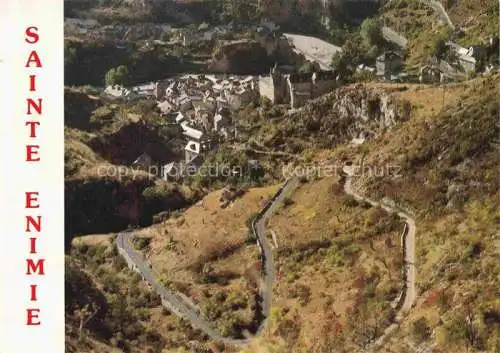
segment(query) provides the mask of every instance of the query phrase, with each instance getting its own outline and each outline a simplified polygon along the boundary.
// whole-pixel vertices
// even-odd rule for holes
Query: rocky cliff
[[[252,74],[267,73],[274,62],[272,57],[266,52],[266,48],[256,41],[252,40],[239,40],[235,41],[221,42],[215,50],[213,56],[212,62],[209,68],[210,71],[225,73],[248,74]]]
[[[335,90],[331,93],[309,102],[302,108],[290,114],[279,124],[279,128],[272,138],[266,141],[268,145],[282,144],[283,149],[290,146],[282,143],[290,137],[294,137],[312,147],[329,148],[337,144],[349,142],[355,139],[368,139],[378,136],[399,123],[408,119],[410,115],[411,107],[409,103],[392,98],[389,93],[381,89],[373,89],[362,86],[355,87],[343,87]]]

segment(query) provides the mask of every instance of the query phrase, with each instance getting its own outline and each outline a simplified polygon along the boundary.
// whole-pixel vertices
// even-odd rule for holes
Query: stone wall
[[[273,79],[275,90],[275,99],[276,103],[281,104],[285,104],[290,103],[290,93],[288,84],[286,79],[284,75],[280,73],[275,71],[274,73],[273,71]]]
[[[336,78],[335,72],[331,72],[323,74],[318,74],[313,77],[313,88],[312,97],[318,97],[333,90],[335,88],[339,87],[339,83]]]
[[[324,72],[316,74],[311,73],[303,74],[293,74],[285,75],[274,69],[270,76],[261,76],[259,79],[259,88],[260,96],[269,98],[275,104],[290,104],[292,108],[297,108],[302,106],[309,100],[320,96],[331,91],[340,85],[333,72]]]
[[[298,108],[304,105],[309,100],[320,96],[331,91],[336,87],[338,87],[338,83],[333,72],[322,72],[318,73],[302,74],[299,75],[293,74],[287,78],[290,89],[291,108]]]

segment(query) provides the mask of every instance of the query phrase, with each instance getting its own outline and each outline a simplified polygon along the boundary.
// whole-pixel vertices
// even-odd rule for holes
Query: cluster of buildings
[[[169,163],[161,168],[161,176],[166,179],[174,179],[184,177],[186,172],[195,173],[203,162],[203,155],[216,147],[223,140],[236,136],[237,130],[232,118],[232,112],[259,101],[261,97],[266,97],[275,104],[289,104],[292,109],[302,106],[309,100],[326,93],[339,85],[335,72],[327,71],[312,73],[284,73],[275,66],[268,76],[204,75],[186,75],[127,88],[119,86],[108,86],[104,91],[105,97],[123,100],[145,99],[156,102],[156,106],[159,112],[166,120],[168,124],[179,128],[185,141],[184,160]],[[143,154],[132,165],[143,167],[152,166],[151,157]]]
[[[162,167],[163,178],[169,179],[181,177],[179,171],[195,172],[203,164],[203,154],[217,146],[222,139],[226,139],[237,134],[236,126],[232,123],[231,112],[258,101],[259,95],[257,78],[253,76],[184,75],[178,77],[147,84],[135,86],[129,89],[117,86],[110,86],[105,89],[104,94],[109,97],[120,99],[147,99],[156,101],[157,108],[161,115],[167,119],[168,124],[178,126],[185,140],[184,160],[180,162],[172,162]],[[140,166],[149,165],[149,157],[142,155],[133,164]]]
[[[187,75],[174,79],[166,80],[155,83],[155,92],[159,111],[173,123],[179,125],[186,140],[184,164],[191,164],[200,160],[202,154],[216,146],[221,138],[225,139],[237,134],[236,127],[232,124],[231,111],[237,110],[249,104],[258,100],[259,96],[255,77],[251,76],[242,77],[238,76],[192,75]]]
[[[498,38],[491,38],[486,42],[480,45],[476,45],[466,48],[448,40],[445,44],[448,55],[443,59],[439,60],[436,58],[429,58],[420,69],[420,82],[427,83],[433,83],[445,80],[467,79],[470,73],[474,73],[480,70],[484,70],[488,72],[494,69],[498,66]],[[489,63],[491,56],[495,57]]]
[[[376,77],[380,80],[391,81],[395,81],[401,78],[399,74],[404,67],[404,56],[400,52],[396,51],[386,51],[379,55],[376,59],[375,65],[374,67],[363,64],[360,64],[357,68],[357,72],[368,72]]]

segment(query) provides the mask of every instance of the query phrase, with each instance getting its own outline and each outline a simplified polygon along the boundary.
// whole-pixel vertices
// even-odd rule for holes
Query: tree
[[[315,62],[306,61],[299,69],[299,72],[302,73],[310,73],[320,71],[319,63]]]
[[[84,307],[75,309],[75,311],[74,311],[76,315],[79,319],[78,340],[81,341],[83,337],[83,330],[85,326],[98,312],[98,310],[90,310],[89,304],[86,304]]]
[[[365,61],[365,56],[366,48],[360,36],[358,35],[351,35],[345,43],[342,49],[342,53],[337,52],[332,59],[332,67],[339,73],[342,78],[347,79],[351,78],[354,73],[359,65]]]
[[[446,46],[446,41],[443,39],[439,38],[434,41],[432,48],[432,55],[434,56],[440,61],[445,58],[446,54],[447,47]]]
[[[76,48],[75,48],[69,43],[65,42],[64,47],[64,60],[65,66],[67,66],[71,65],[76,61],[77,57],[77,55]]]
[[[111,86],[117,84],[116,79],[116,69],[112,68],[107,72],[105,76],[105,80],[106,86]]]
[[[123,65],[121,65],[117,67],[116,72],[116,79],[117,83],[123,85],[127,85],[129,82],[130,76],[129,71],[127,67]]]
[[[223,6],[225,12],[230,15],[231,20],[242,22],[251,20],[255,18],[257,14],[257,5],[254,1],[242,0],[226,0]]]
[[[129,83],[130,77],[129,71],[127,67],[123,65],[121,65],[116,68],[112,68],[106,73],[105,78],[106,86],[115,85],[121,85],[125,86]]]
[[[123,332],[129,321],[129,313],[127,312],[128,300],[128,296],[119,290],[115,298],[111,304],[111,312],[107,313],[110,315],[115,326],[116,331],[123,333]]]
[[[431,330],[425,317],[421,317],[413,323],[412,327],[413,329],[413,335],[415,339],[418,343],[428,340],[431,334]]]
[[[479,330],[476,324],[476,317],[474,312],[469,303],[465,308],[465,312],[456,314],[447,328],[450,335],[454,342],[461,342],[465,344],[467,351],[472,347],[480,348],[481,342],[481,338]]]
[[[361,36],[368,47],[375,46],[381,49],[385,45],[385,41],[382,34],[382,25],[380,21],[376,19],[367,19],[362,22],[361,28]]]

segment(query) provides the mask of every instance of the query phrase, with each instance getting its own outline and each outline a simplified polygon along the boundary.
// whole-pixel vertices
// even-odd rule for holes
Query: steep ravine
[[[151,198],[144,197],[143,191],[154,184],[153,180],[144,178],[137,178],[133,180],[123,181],[108,179],[73,179],[65,181],[65,224],[66,244],[69,245],[73,237],[82,234],[117,232],[124,229],[131,225],[138,225],[145,226],[151,224],[153,215],[163,211],[179,209],[187,206],[189,203],[180,192],[174,191],[163,197]]]

